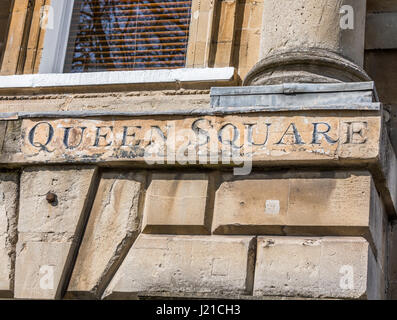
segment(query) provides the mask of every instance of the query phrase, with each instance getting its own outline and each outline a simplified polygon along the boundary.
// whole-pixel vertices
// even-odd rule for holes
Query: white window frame
[[[45,35],[43,49],[39,70],[39,74],[64,73],[64,67],[68,40],[69,36],[74,4],[74,0],[52,0],[51,5],[53,16],[53,28],[47,28]],[[209,52],[209,45],[211,41],[212,29],[212,24],[215,12],[215,5],[218,0],[192,0],[192,18],[190,23],[189,38],[186,55],[186,64],[185,68],[208,68]],[[205,52],[195,51],[196,42],[205,42]],[[201,23],[208,24],[208,28],[198,28]],[[121,72],[119,71],[104,71],[107,72]],[[172,70],[172,68],[162,70]]]
[[[57,91],[59,87],[91,87],[136,84],[140,85],[151,84],[175,84],[179,86],[184,83],[206,83],[212,86],[225,85],[225,83],[236,84],[236,69],[232,67],[210,68],[203,63],[183,68],[174,68],[155,70],[113,71],[75,73],[64,73],[64,65],[74,4],[74,0],[51,0],[51,16],[45,34],[42,54],[38,74],[32,74],[0,76],[0,89],[10,89],[22,93],[25,89],[42,88]],[[193,0],[193,9],[199,10],[199,4],[204,1],[211,7],[209,11],[201,15],[204,20],[213,15],[213,0],[197,0]],[[198,16],[192,19],[191,27],[196,28],[198,24]],[[210,33],[205,28],[203,37],[210,41]],[[188,44],[193,45],[196,40],[192,38]],[[202,54],[202,58],[207,56]]]
[[[47,25],[44,40],[43,50],[39,69],[39,73],[43,74],[54,73],[63,73],[66,53],[71,21],[73,10],[74,0],[51,0],[51,10],[53,25],[49,28]]]

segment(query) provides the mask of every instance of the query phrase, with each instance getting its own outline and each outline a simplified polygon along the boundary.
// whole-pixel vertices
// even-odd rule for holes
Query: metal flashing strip
[[[309,106],[324,105],[348,104],[353,103],[357,104],[364,103],[370,103],[379,100],[377,96],[375,86],[373,82],[360,82],[356,83],[339,83],[321,84],[299,83],[290,83],[277,85],[259,86],[235,87],[213,87],[210,92],[211,100],[211,105],[213,108],[224,107],[245,107],[272,106],[283,107],[293,105],[305,105]]]
[[[106,111],[71,111],[49,112],[26,112],[4,113],[0,113],[0,120],[10,120],[36,118],[79,118],[102,117],[108,116],[113,117],[139,117],[162,116],[196,116],[239,114],[252,113],[263,113],[268,112],[275,113],[279,112],[322,111],[350,111],[377,112],[381,111],[382,107],[381,103],[375,103],[338,105],[316,106],[294,106],[272,107],[249,107],[215,108],[188,110],[176,110],[152,112],[145,111],[143,112],[128,112]]]

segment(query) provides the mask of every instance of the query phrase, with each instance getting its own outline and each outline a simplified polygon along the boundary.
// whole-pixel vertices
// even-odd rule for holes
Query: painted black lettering
[[[106,143],[108,134],[109,133],[101,134],[101,129],[105,128],[109,128],[111,133],[112,131],[113,133],[113,126],[106,127],[100,126],[98,127],[96,127],[96,132],[95,141],[93,146],[96,147],[100,146],[99,144],[101,139],[104,139]],[[106,147],[112,145],[112,141],[111,141],[104,145],[100,145]]]
[[[64,133],[63,142],[67,150],[68,149],[74,149],[78,147],[82,142],[84,133],[87,128],[88,127],[78,127],[81,131],[80,136],[80,140],[77,145],[71,146],[69,143],[69,138],[71,129],[75,129],[72,127],[65,127],[64,129]]]
[[[302,145],[305,144],[300,135],[294,123],[291,123],[288,127],[287,129],[282,136],[280,140],[276,143],[274,144],[279,145],[285,145],[285,143],[283,141],[285,136],[293,136],[294,138],[294,144]],[[289,132],[291,127],[292,127],[292,132]]]
[[[323,122],[319,122],[317,123],[313,123],[314,128],[313,129],[312,144],[321,144],[321,136],[323,136],[328,143],[333,144],[337,143],[338,142],[338,138],[337,140],[332,139],[328,134],[330,132],[331,128],[331,126],[327,123]],[[319,127],[320,125],[324,125],[326,128],[325,130],[321,131],[319,131]]]
[[[39,148],[44,151],[49,152],[50,152],[47,148],[47,146],[51,141],[54,135],[54,130],[51,124],[47,122],[39,122],[31,129],[28,135],[28,139],[30,144],[35,147]],[[48,127],[47,138],[46,142],[42,143],[35,141],[35,136],[36,130],[39,126],[43,125]]]

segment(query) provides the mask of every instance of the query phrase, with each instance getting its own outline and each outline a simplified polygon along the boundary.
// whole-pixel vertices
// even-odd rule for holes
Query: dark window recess
[[[185,66],[191,11],[191,0],[75,0],[65,63],[65,72],[82,72],[149,69],[180,68]]]

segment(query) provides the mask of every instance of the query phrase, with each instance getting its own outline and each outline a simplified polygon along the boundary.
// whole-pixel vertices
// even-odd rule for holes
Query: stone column
[[[363,69],[365,32],[366,0],[264,0],[264,9],[261,44],[260,61],[253,67],[244,80],[244,85],[257,85],[276,84],[290,82],[299,82],[322,83],[368,81],[370,79]]]

